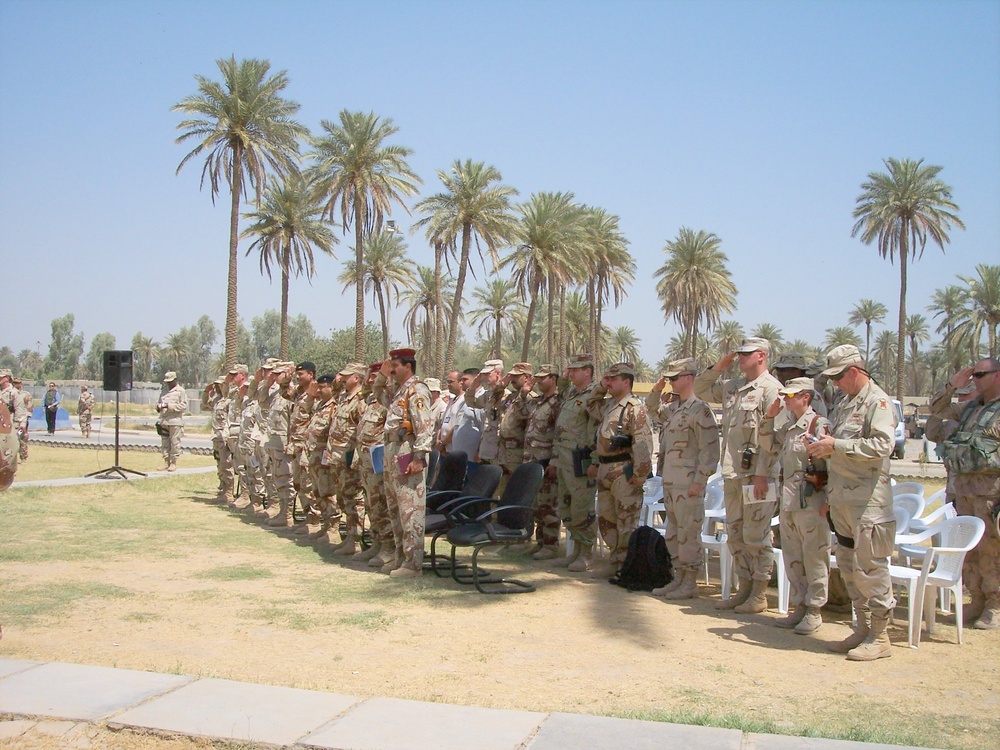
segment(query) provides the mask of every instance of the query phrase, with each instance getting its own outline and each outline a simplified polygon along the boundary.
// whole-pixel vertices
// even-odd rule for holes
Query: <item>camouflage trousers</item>
[[[92,416],[92,411],[86,411],[78,415],[79,426],[81,431],[82,437],[89,438],[91,434]]]
[[[426,504],[426,469],[416,474],[402,474],[396,457],[409,453],[411,449],[408,443],[386,443],[384,458],[384,485],[396,554],[401,555],[403,560],[402,567],[418,571],[422,569]]]
[[[557,505],[557,481],[555,477],[550,478],[546,472],[541,486],[535,500],[535,529],[534,538],[544,546],[554,547],[559,544],[561,523]]]
[[[382,474],[374,474],[369,448],[358,448],[354,460],[358,462],[360,478],[365,494],[365,510],[367,514],[373,540],[388,547],[394,545],[393,529],[388,510]]]
[[[889,557],[894,549],[896,525],[894,520],[885,521],[886,510],[877,506],[863,506],[831,505],[829,511],[837,532],[854,540],[854,549],[837,544],[836,554],[838,567],[852,601],[858,609],[878,615],[885,615],[895,607],[889,568]]]
[[[334,500],[334,479],[330,466],[321,464],[322,455],[325,449],[321,448],[309,452],[308,462],[309,476],[313,490],[313,497],[310,505],[325,519],[329,519],[338,514]]]
[[[747,476],[724,480],[724,492],[728,546],[732,554],[737,575],[740,579],[770,580],[774,557],[772,542],[771,523],[776,506],[775,502],[745,503],[743,487],[752,481]]]
[[[826,518],[813,508],[780,511],[781,546],[784,566],[790,589],[788,606],[793,609],[800,605],[819,608],[827,604],[828,592],[830,539],[830,531]]]
[[[261,461],[263,449],[259,444],[252,442],[241,447],[239,452],[240,462],[239,468],[242,485],[247,491],[249,499],[255,504],[262,504],[266,496],[266,490],[263,475],[263,467]]]
[[[705,515],[704,492],[694,498],[687,495],[687,486],[663,484],[663,496],[667,520],[665,541],[675,569],[697,571],[702,563],[701,533]]]
[[[331,447],[329,451],[332,463],[331,468],[334,481],[333,489],[336,496],[338,511],[346,521],[346,535],[356,541],[360,540],[363,529],[363,516],[364,510],[362,489],[359,472],[354,462],[356,455],[352,461],[352,466],[348,469],[345,459],[345,449],[340,447]]]
[[[609,558],[612,565],[619,565],[624,561],[630,537],[637,527],[643,500],[642,486],[635,487],[629,483],[624,474],[624,463],[599,464],[597,475],[597,501],[598,527],[601,535],[610,552]]]
[[[166,464],[176,464],[181,452],[181,440],[183,436],[184,429],[183,425],[169,425],[165,427],[168,434],[161,437],[161,452],[163,459]]]
[[[29,438],[28,423],[26,422],[20,430],[18,437],[19,437],[19,456],[20,460],[24,461],[28,459],[29,447]]]
[[[990,511],[991,506],[998,499],[981,496],[955,495],[955,506],[958,514],[975,516],[983,520],[986,524],[985,534],[975,548],[966,555],[963,570],[963,581],[971,592],[981,592],[992,604],[1000,604],[1000,539],[997,535]]]
[[[591,548],[596,543],[595,486],[594,480],[585,477],[576,477],[571,469],[558,468],[556,491],[559,515],[566,527],[568,535],[573,542]]]
[[[502,472],[501,479],[497,489],[496,496],[500,497],[505,489],[509,480],[513,473],[524,461],[523,457],[524,453],[523,449],[509,449],[501,446],[500,451],[499,462]]]
[[[301,509],[305,511],[309,508],[313,500],[314,487],[308,467],[308,463],[303,464],[302,457],[304,450],[300,448],[293,453],[289,460],[291,470],[292,486],[292,498],[298,500]]]
[[[289,458],[283,448],[267,448],[268,464],[271,486],[269,497],[275,498],[280,502],[289,502],[292,497],[292,476]]]
[[[235,455],[236,439],[226,439],[221,441],[219,449],[218,471],[221,490],[226,493],[233,494],[235,482]]]

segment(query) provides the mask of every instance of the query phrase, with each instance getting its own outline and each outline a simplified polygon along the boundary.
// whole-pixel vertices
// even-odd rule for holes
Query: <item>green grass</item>
[[[369,610],[355,613],[341,617],[337,621],[338,624],[354,627],[367,631],[381,631],[386,630],[398,619],[388,615],[384,610]]]
[[[198,578],[223,581],[233,581],[256,580],[273,577],[274,574],[268,569],[257,566],[249,565],[245,566],[222,566],[198,573],[194,576]]]
[[[23,482],[82,477],[89,473],[108,468],[114,464],[114,448],[75,449],[44,445],[37,443],[31,443],[28,462],[20,462],[14,482]],[[162,465],[162,458],[158,452],[123,451],[119,453],[120,466],[145,473],[153,472]],[[181,455],[179,466],[185,468],[208,466],[214,465],[214,459],[210,456],[190,455]],[[107,480],[108,484],[123,483],[116,480]]]
[[[113,600],[131,597],[133,593],[121,587],[100,583],[88,583],[70,580],[54,585],[49,584],[41,585],[30,584],[22,586],[12,583],[5,583],[0,589],[3,593],[3,605],[4,619],[12,624],[24,627],[42,625],[55,618],[63,616],[81,601],[90,599],[105,600]]]

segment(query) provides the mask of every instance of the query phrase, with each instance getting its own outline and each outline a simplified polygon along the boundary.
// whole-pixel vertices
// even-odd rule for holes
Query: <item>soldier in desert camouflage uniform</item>
[[[9,435],[5,439],[8,445],[13,445],[14,441],[18,442],[18,450],[11,465],[11,479],[16,471],[17,459],[23,460],[27,457],[26,442],[21,442],[20,430],[27,434],[27,424],[30,414],[28,405],[24,396],[26,392],[15,387],[21,381],[13,378],[11,370],[4,368],[0,370],[0,402],[7,407],[11,421]]]
[[[0,372],[0,491],[5,491],[11,486],[18,467],[19,451],[15,414],[20,410],[24,410],[23,400],[16,389],[11,385],[12,375],[10,369],[2,368]],[[0,637],[2,637],[2,627],[0,627]]]
[[[619,363],[611,366],[587,399],[587,407],[592,418],[599,422],[596,446],[598,465],[592,464],[589,470],[590,476],[597,479],[598,528],[609,549],[610,574],[615,575],[624,560],[631,534],[637,527],[643,496],[642,487],[652,468],[652,434],[647,413],[643,404],[631,391],[634,380],[634,369],[630,363]]]
[[[33,398],[29,392],[23,388],[22,378],[18,377],[14,377],[12,381],[13,386],[21,395],[24,407],[24,414],[23,419],[16,420],[14,426],[16,432],[19,440],[19,457],[20,461],[25,461],[28,459],[29,447],[29,421],[31,417],[33,409]]]
[[[234,494],[235,488],[235,474],[237,466],[236,450],[242,405],[239,393],[241,387],[247,381],[249,374],[247,365],[236,364],[227,372],[228,389],[222,402],[225,408],[225,421],[223,433],[224,444],[220,452],[220,469],[224,486],[221,497],[230,505],[236,505],[237,501]]]
[[[82,437],[90,439],[91,434],[91,429],[93,413],[95,402],[94,396],[84,384],[81,388],[81,393],[78,402],[78,419]]]
[[[334,481],[327,450],[327,443],[334,410],[336,406],[335,386],[336,376],[329,374],[319,376],[310,388],[314,401],[314,406],[306,434],[304,448],[299,460],[306,463],[315,496],[309,511],[313,521],[319,522],[319,528],[308,535],[310,539],[326,538],[336,514],[334,495]]]
[[[806,448],[811,437],[825,437],[831,434],[830,422],[812,408],[812,402],[817,398],[812,378],[799,377],[787,380],[779,392],[784,402],[772,404],[765,416],[772,421],[782,412],[790,416],[783,425],[774,429],[775,444],[779,446],[782,481],[779,504],[779,513],[784,567],[789,584],[789,614],[775,622],[777,627],[792,628],[799,634],[811,634],[823,624],[820,610],[827,602],[829,573],[830,531],[825,517],[827,493],[820,478],[826,476],[827,468],[825,460],[807,458]]]
[[[248,507],[255,513],[263,513],[266,491],[261,461],[263,434],[260,428],[261,416],[257,399],[249,396],[251,383],[249,382],[240,387],[243,405],[237,441],[237,455],[242,485],[247,492],[249,503]]]
[[[503,381],[503,360],[487,360],[479,374],[473,380],[471,386],[465,391],[464,398],[470,408],[483,410],[483,423],[478,453],[468,459],[486,464],[498,464],[499,448],[499,427],[503,412],[503,402],[506,391],[506,385]]]
[[[720,454],[718,429],[712,411],[705,402],[693,395],[693,382],[697,369],[695,359],[687,358],[669,362],[667,371],[654,385],[646,401],[646,408],[661,424],[658,470],[663,482],[663,496],[667,519],[666,545],[672,559],[675,577],[668,585],[652,590],[653,595],[679,600],[698,597],[697,572],[702,561],[701,540],[707,482],[717,468]],[[664,404],[660,397],[668,380],[674,396]]]
[[[426,475],[427,457],[434,444],[434,421],[430,409],[430,392],[416,376],[415,349],[399,349],[390,352],[389,359],[384,362],[374,384],[374,391],[387,410],[384,434],[384,483],[394,539],[394,560],[381,569],[396,578],[419,577],[422,571],[426,499]]]
[[[529,389],[533,384],[538,394],[531,401],[529,410],[530,416],[525,431],[523,462],[536,462],[542,465],[545,471],[542,484],[536,497],[535,506],[535,537],[540,546],[539,550],[533,554],[534,559],[544,560],[557,557],[560,532],[560,520],[557,495],[557,468],[551,464],[556,423],[559,413],[558,372],[553,364],[545,364],[533,375],[533,382],[528,384]]]
[[[293,525],[293,502],[291,468],[290,459],[286,452],[289,431],[291,403],[286,397],[287,389],[294,371],[294,362],[277,362],[272,369],[267,382],[268,393],[266,410],[269,435],[266,447],[275,504],[275,512],[271,513],[267,522],[269,527],[286,528]]]
[[[382,472],[376,473],[372,458],[372,449],[382,445],[384,438],[384,429],[387,410],[373,392],[373,385],[381,367],[381,361],[369,366],[363,393],[365,404],[355,436],[355,457],[365,494],[365,510],[369,520],[373,544],[368,550],[357,553],[352,559],[367,561],[369,566],[379,568],[394,562],[394,537],[386,499]]]
[[[184,389],[177,381],[176,372],[167,372],[164,377],[165,390],[161,395],[156,405],[156,409],[159,414],[158,424],[166,433],[161,436],[161,451],[163,456],[164,466],[160,469],[171,472],[175,470],[180,453],[183,434],[183,417],[188,409],[188,398]]]
[[[778,397],[779,382],[767,371],[767,359],[771,344],[764,338],[745,339],[736,351],[725,356],[714,366],[694,378],[694,394],[705,401],[722,404],[722,465],[729,547],[732,553],[739,581],[739,592],[732,599],[716,602],[716,609],[734,609],[739,613],[763,612],[767,609],[766,590],[773,566],[771,522],[777,501],[767,500],[769,478],[774,461],[773,442],[761,428],[766,410]],[[738,356],[741,376],[730,380],[718,380]]]
[[[293,497],[292,506],[297,501],[304,512],[310,508],[314,491],[308,470],[308,461],[302,461],[309,424],[314,406],[313,385],[315,377],[315,365],[310,361],[304,361],[296,367],[294,385],[290,382],[283,394],[292,403],[289,424],[289,434],[286,446],[292,473]],[[294,532],[300,535],[309,534],[309,521],[319,524],[319,517],[311,517],[307,515],[306,522],[294,527]]]
[[[346,530],[341,542],[334,547],[334,555],[351,556],[357,552],[362,532],[363,495],[357,463],[358,459],[355,443],[356,434],[364,404],[361,386],[367,372],[366,365],[359,363],[351,363],[338,373],[343,387],[332,417],[327,445],[327,453],[339,510],[346,520]]]
[[[941,441],[955,508],[959,514],[978,517],[986,523],[986,532],[976,547],[966,555],[963,570],[963,581],[971,595],[971,603],[963,609],[964,619],[978,629],[988,630],[1000,627],[1000,537],[997,533],[995,520],[1000,496],[1000,370],[1000,362],[995,358],[986,358],[956,373],[932,402],[931,411],[947,425]],[[976,393],[967,403],[951,404],[952,395],[974,383]]]
[[[529,363],[519,362],[501,379],[500,384],[504,389],[499,405],[500,417],[498,433],[497,463],[501,466],[503,474],[497,493],[502,494],[510,477],[515,469],[523,463],[525,431],[530,416],[531,398],[531,377],[532,369]],[[533,553],[540,551],[539,547],[529,550]]]
[[[892,590],[888,559],[894,548],[896,530],[889,473],[896,418],[888,396],[869,376],[858,348],[852,345],[841,345],[829,351],[825,373],[845,395],[831,414],[832,434],[809,444],[808,455],[815,459],[827,459],[829,472],[828,494],[831,519],[839,540],[836,555],[838,566],[853,603],[858,625],[857,631],[843,641],[827,645],[837,653],[846,653],[849,660],[866,661],[891,656],[891,646],[886,629],[895,601]]]

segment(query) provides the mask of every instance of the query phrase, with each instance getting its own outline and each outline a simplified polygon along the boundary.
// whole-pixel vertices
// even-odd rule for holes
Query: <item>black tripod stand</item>
[[[127,473],[142,476],[148,476],[144,473],[119,466],[120,436],[120,392],[116,390],[115,433],[115,454],[114,465],[109,468],[87,474],[86,477],[92,477],[104,479],[112,479],[116,478],[129,479]]]

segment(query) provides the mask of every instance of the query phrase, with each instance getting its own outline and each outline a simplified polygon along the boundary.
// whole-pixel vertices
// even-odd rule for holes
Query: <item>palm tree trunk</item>
[[[447,367],[451,367],[453,362],[458,330],[458,321],[461,314],[462,298],[468,265],[471,242],[471,224],[466,221],[463,226],[461,255],[459,263],[459,269],[456,286],[453,308],[451,312],[447,348],[445,358]]]
[[[558,361],[564,361],[566,357],[566,336],[567,330],[565,314],[566,292],[566,284],[561,284],[560,291],[559,318],[560,323],[558,335]],[[553,363],[557,360],[551,360]]]
[[[366,218],[365,213],[365,204],[356,193],[353,200],[354,209],[356,251],[356,272],[355,276],[356,298],[355,341],[355,361],[360,362],[365,361],[365,318],[364,277],[365,271],[363,259],[363,237]]]
[[[495,328],[493,354],[494,358],[502,358],[502,333],[501,320],[499,315],[496,316],[494,316],[495,324]]]
[[[436,287],[435,285],[433,352],[434,369],[439,375],[444,376],[445,365],[443,354],[444,327],[442,290],[441,281],[441,269],[443,249],[442,241],[435,241],[434,246]]]
[[[529,306],[525,324],[524,339],[522,346],[521,361],[528,361],[530,346],[531,333],[536,309],[539,284],[539,280],[535,278],[532,283]]]
[[[382,327],[382,342],[383,358],[388,358],[389,349],[388,340],[388,313],[385,302],[382,286],[376,282],[375,285],[375,290],[377,301],[379,308],[380,316]],[[359,362],[363,361],[363,358],[355,360]]]
[[[870,344],[871,322],[870,320],[866,320],[866,353],[865,360],[866,364],[870,362]]]
[[[597,312],[595,300],[595,289],[596,279],[590,278],[587,283],[588,319],[588,329],[586,346],[587,350],[593,353],[595,350],[595,334],[597,323]]]
[[[904,219],[900,231],[899,253],[900,259],[900,287],[899,310],[897,338],[897,358],[895,372],[896,381],[895,386],[895,393],[896,399],[902,402],[904,393],[904,375],[906,344],[905,339],[906,329],[906,304],[908,245],[909,224],[908,220]]]
[[[232,186],[229,253],[225,334],[225,358],[227,370],[237,363],[237,332],[238,322],[237,289],[239,218],[240,199],[242,191],[242,147],[238,144],[233,147],[232,160]]]
[[[280,337],[280,359],[284,361],[288,359],[288,308],[289,286],[289,272],[287,263],[282,265],[281,292]],[[289,248],[286,252],[291,252]]]
[[[546,343],[546,362],[554,362],[554,329],[555,295],[556,293],[554,280],[550,273],[548,283],[547,315],[548,321]]]

